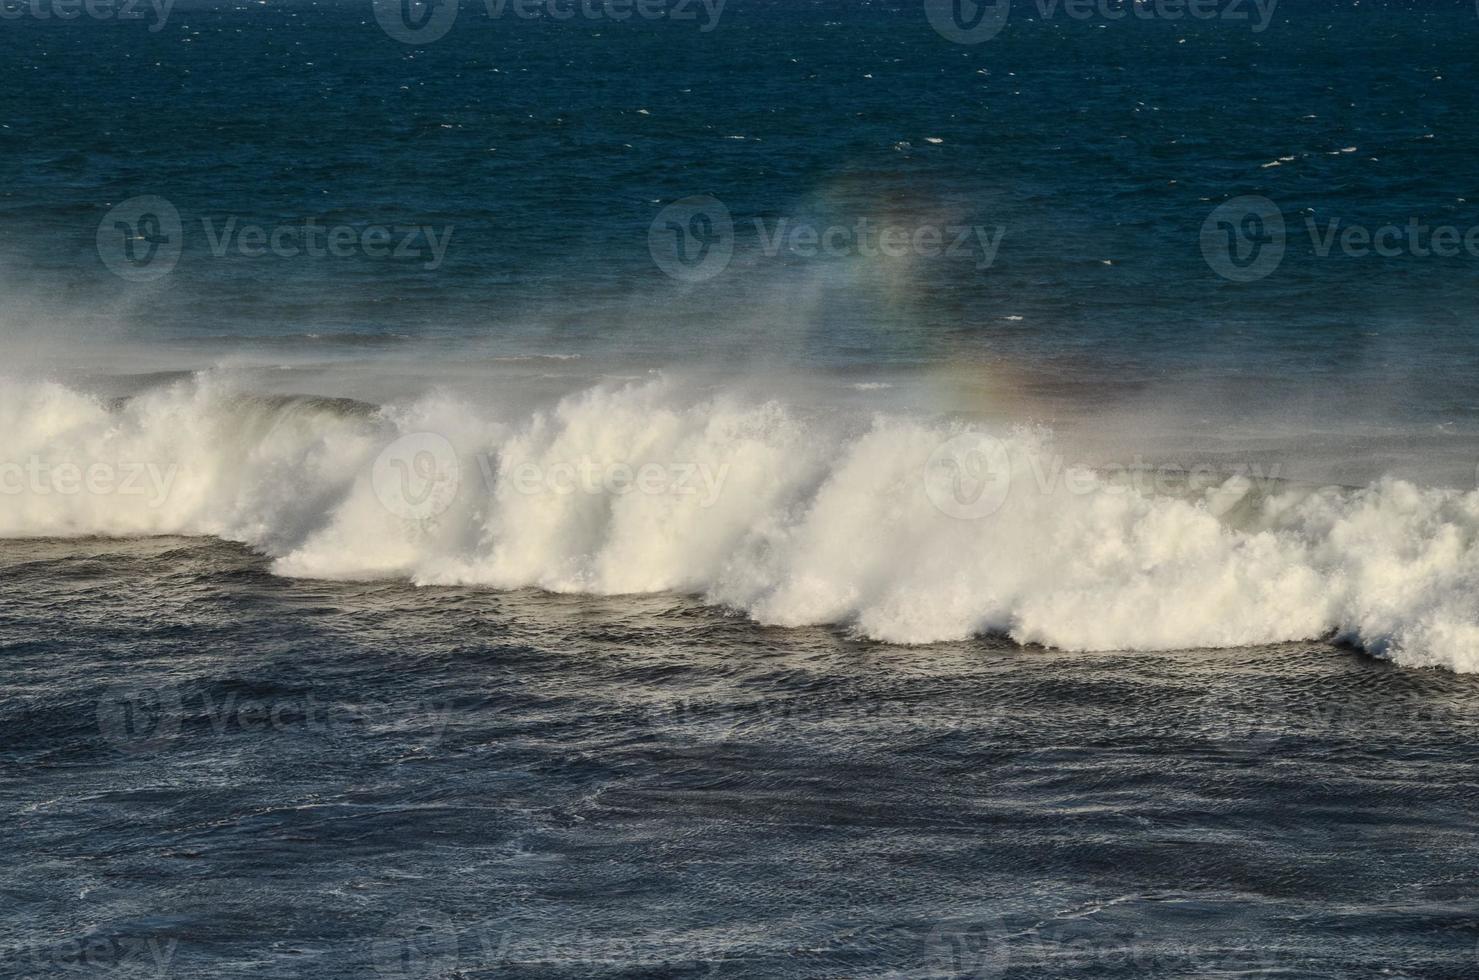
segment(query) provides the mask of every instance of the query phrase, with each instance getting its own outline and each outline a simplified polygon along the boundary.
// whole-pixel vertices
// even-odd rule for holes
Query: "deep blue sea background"
[[[151,22],[0,20],[0,347],[11,374],[124,374],[109,394],[237,357],[290,368],[278,390],[351,395],[529,355],[579,356],[562,385],[661,367],[869,379],[986,370],[1032,405],[1198,404],[1209,431],[1281,420],[1313,459],[1335,427],[1341,465],[1434,462],[1448,483],[1472,482],[1479,435],[1479,258],[1316,256],[1297,232],[1278,270],[1254,283],[1221,279],[1203,258],[1200,229],[1215,206],[1241,195],[1267,196],[1297,230],[1306,213],[1362,224],[1479,225],[1479,13],[1472,3],[1281,2],[1264,32],[1246,23],[1039,18],[1020,0],[1000,37],[972,47],[943,39],[916,2],[729,0],[714,31],[693,23],[495,18],[466,1],[446,38],[408,47],[379,29],[369,3],[177,4],[160,31]],[[840,628],[773,629],[678,595],[596,597],[278,578],[260,553],[209,538],[0,541],[0,977],[1472,977],[1479,969],[1477,675],[1406,669],[1328,641],[1211,651],[1070,655],[986,637],[920,648],[889,647]],[[748,220],[851,224],[860,216],[1003,226],[995,264],[763,255]],[[441,267],[391,258],[213,257],[200,221],[452,227]],[[652,259],[648,229],[666,204],[696,194],[721,199],[740,224],[735,261],[707,283],[674,281]],[[184,218],[184,251],[173,273],[146,283],[115,277],[99,257],[97,228],[111,207],[141,194],[167,198]],[[543,361],[497,375],[512,387],[550,380]]]
[[[710,32],[698,22],[522,19],[465,2],[448,37],[409,47],[380,31],[367,4],[178,5],[158,33],[143,22],[9,20],[0,36],[7,84],[0,90],[3,259],[11,289],[103,338],[270,338],[340,334],[494,338],[507,348],[543,352],[601,347],[664,360],[753,352],[754,317],[789,329],[788,356],[819,365],[1009,359],[1065,376],[1148,383],[1171,375],[1364,393],[1443,421],[1475,421],[1474,258],[1315,257],[1301,234],[1276,274],[1251,285],[1223,281],[1203,262],[1198,233],[1212,207],[1240,194],[1266,195],[1300,228],[1304,209],[1349,223],[1478,225],[1475,11],[1470,3],[1281,3],[1262,33],[1249,22],[1038,18],[1023,0],[998,38],[972,47],[946,42],[914,3],[732,0]],[[907,264],[755,256],[749,219],[852,223],[858,216],[925,216],[1005,227],[994,267],[944,259]],[[453,226],[453,241],[439,270],[406,260],[211,257],[200,219]],[[740,259],[719,279],[696,288],[664,278],[648,252],[647,229],[664,203],[699,193],[717,196],[741,222]],[[170,199],[186,221],[186,255],[167,280],[135,286],[110,275],[96,257],[96,225],[109,206],[143,193]]]

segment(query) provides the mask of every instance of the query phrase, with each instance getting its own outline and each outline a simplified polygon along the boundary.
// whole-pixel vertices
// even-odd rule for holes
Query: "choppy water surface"
[[[6,974],[47,975],[77,961],[149,975],[158,954],[174,976],[1064,976],[1467,976],[1474,970],[1474,758],[1479,696],[1468,676],[1404,669],[1318,642],[1215,652],[1065,654],[985,640],[905,649],[853,639],[838,631],[766,629],[677,597],[611,599],[280,580],[244,549],[180,538],[127,543],[39,541],[4,545],[0,636],[5,658]]]

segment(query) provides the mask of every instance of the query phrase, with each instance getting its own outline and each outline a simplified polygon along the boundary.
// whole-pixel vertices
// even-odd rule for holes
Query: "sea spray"
[[[488,409],[441,394],[379,407],[318,398],[265,398],[242,390],[225,374],[210,372],[112,404],[55,384],[8,384],[0,393],[1,462],[76,467],[144,465],[172,475],[163,496],[114,492],[43,493],[24,481],[0,485],[0,534],[10,537],[62,536],[213,535],[248,544],[269,556],[280,575],[611,594],[682,591],[782,627],[839,623],[884,642],[919,644],[996,632],[1026,642],[1083,650],[1223,647],[1334,636],[1401,663],[1479,672],[1479,494],[1385,479],[1363,488],[1298,487],[1259,471],[1153,489],[1104,471],[1063,464],[1046,428],[1022,428],[983,435],[959,422],[886,415],[848,424],[799,412],[781,402],[686,396],[665,380],[592,388],[541,411]],[[1001,499],[977,509],[944,507],[929,475],[943,448],[971,433],[999,448],[991,464]],[[398,494],[415,496],[413,510],[386,505]],[[603,475],[588,481],[544,478],[583,472]]]

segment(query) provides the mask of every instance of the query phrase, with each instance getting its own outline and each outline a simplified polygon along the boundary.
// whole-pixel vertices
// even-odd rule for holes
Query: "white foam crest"
[[[268,551],[289,546],[322,517],[366,455],[374,453],[376,427],[364,419],[347,418],[312,399],[286,403],[242,394],[224,377],[205,374],[194,381],[152,391],[113,408],[92,397],[50,383],[0,386],[0,461],[6,468],[0,492],[0,534],[11,537],[96,535],[207,534],[251,543]]]
[[[268,554],[282,575],[603,593],[689,591],[775,626],[847,623],[869,638],[920,644],[996,631],[1025,642],[1082,650],[1220,647],[1336,636],[1401,663],[1479,672],[1479,495],[1386,479],[1361,490],[1259,487],[1240,477],[1194,492],[1154,493],[1059,464],[1048,432],[997,433],[1007,475],[999,508],[965,517],[942,504],[927,475],[960,427],[892,416],[859,422],[799,414],[781,403],[689,397],[665,381],[592,389],[544,411],[509,414],[435,394],[410,404],[360,409],[314,399],[263,399],[243,393],[224,375],[208,374],[113,405],[53,384],[9,384],[0,389],[0,536],[196,534],[242,541]],[[54,481],[60,468],[145,466],[139,493],[40,488],[22,468],[29,463]]]

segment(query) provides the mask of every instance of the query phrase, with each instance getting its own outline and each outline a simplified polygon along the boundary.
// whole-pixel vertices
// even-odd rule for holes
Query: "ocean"
[[[0,776],[1,977],[1473,977],[1479,969],[1475,738],[1479,735],[1479,120],[1479,8],[1472,3],[1237,0],[629,0],[274,2],[0,0]]]

